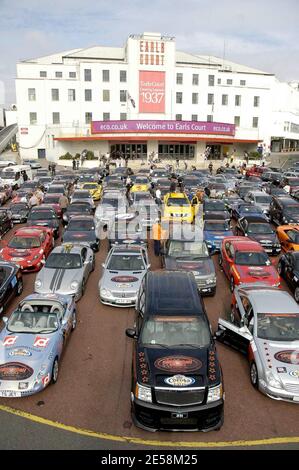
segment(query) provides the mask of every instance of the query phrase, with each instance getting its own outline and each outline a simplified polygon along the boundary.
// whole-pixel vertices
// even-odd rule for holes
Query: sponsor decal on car
[[[296,371],[290,371],[289,374],[291,376],[299,379],[299,370],[294,370]]]
[[[18,337],[19,336],[6,336],[3,341],[3,346],[10,346],[14,345]]]
[[[48,385],[50,381],[50,374],[48,373],[47,375],[42,378],[42,382],[44,386]]]
[[[280,351],[275,354],[274,356],[276,360],[281,362],[286,363],[292,364],[299,365],[299,351],[297,350],[283,350],[285,351]]]
[[[180,356],[169,356],[157,359],[154,364],[156,368],[165,371],[178,372],[176,373],[185,372],[191,372],[201,368],[202,366],[202,362],[196,358],[192,357],[184,356]]]
[[[28,349],[22,348],[17,348],[19,349],[15,349],[9,352],[9,356],[14,357],[18,356],[21,357],[25,357],[32,356],[32,354]]]
[[[137,282],[138,280],[138,278],[133,276],[116,276],[112,278],[111,277],[111,281],[115,282],[124,283]]]
[[[280,373],[286,373],[287,371],[286,367],[277,367],[277,372]]]
[[[195,379],[191,377],[187,377],[183,375],[174,375],[174,376],[164,379],[164,382],[169,385],[171,385],[175,387],[182,387],[191,385],[195,383]]]
[[[46,348],[50,340],[50,338],[40,337],[42,336],[36,336],[33,346],[40,348]]]
[[[10,362],[12,363],[7,363],[0,366],[0,379],[3,380],[24,380],[30,377],[33,373],[33,369],[30,367],[24,364],[16,362]]]

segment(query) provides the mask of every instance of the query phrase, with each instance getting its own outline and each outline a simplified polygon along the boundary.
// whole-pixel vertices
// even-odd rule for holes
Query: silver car
[[[21,301],[9,319],[3,316],[3,321],[5,325],[0,334],[0,397],[21,397],[34,394],[42,390],[50,383],[54,383],[58,380],[59,364],[60,358],[70,333],[76,327],[76,309],[73,297],[53,294],[44,295],[32,294]]]
[[[35,284],[35,292],[42,294],[55,293],[74,296],[76,301],[79,300],[84,293],[87,280],[90,274],[94,270],[95,264],[95,257],[91,248],[87,246],[70,244],[64,244],[53,249],[44,266],[39,272],[36,277]]]
[[[299,307],[289,293],[261,284],[246,284],[235,288],[232,300],[232,309],[230,321],[219,319],[216,337],[222,342],[229,345],[246,354],[250,365],[250,379],[253,386],[271,398],[299,404]]]
[[[73,193],[70,198],[70,201],[71,203],[76,202],[88,202],[93,209],[95,209],[95,203],[89,191],[87,190],[76,189]]]
[[[135,305],[138,291],[143,278],[150,267],[147,251],[145,247],[126,245],[115,246],[111,249],[103,266],[103,271],[102,276],[99,282],[99,293],[100,299],[103,304],[121,307],[129,307]]]
[[[118,193],[113,192],[113,193],[104,194],[100,203],[97,207],[95,213],[96,226],[111,226],[117,215],[127,214],[128,204],[126,198]]]
[[[247,194],[244,198],[245,201],[254,204],[262,210],[264,214],[268,215],[269,213],[270,204],[272,200],[272,197],[268,194],[263,191],[251,191],[247,193]]]

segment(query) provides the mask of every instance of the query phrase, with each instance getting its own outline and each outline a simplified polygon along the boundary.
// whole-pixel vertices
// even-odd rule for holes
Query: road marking
[[[282,444],[299,443],[299,437],[285,437],[269,438],[253,440],[226,441],[212,442],[206,442],[170,441],[148,440],[135,437],[112,435],[112,434],[97,432],[68,425],[37,416],[30,413],[26,412],[2,405],[0,405],[0,410],[32,421],[41,424],[50,426],[55,428],[85,436],[106,440],[122,442],[133,444],[140,444],[150,446],[192,448],[205,448],[228,447],[248,447],[264,445]]]

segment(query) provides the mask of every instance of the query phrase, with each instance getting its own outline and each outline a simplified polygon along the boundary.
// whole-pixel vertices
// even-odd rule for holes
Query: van
[[[147,273],[143,279],[138,293],[135,311],[135,326],[126,330],[126,335],[134,340],[132,374],[131,406],[132,418],[136,426],[148,431],[169,430],[207,431],[220,429],[223,423],[224,394],[221,368],[219,363],[214,340],[203,302],[199,293],[193,273],[163,270]]]
[[[11,185],[14,189],[16,189],[20,188],[21,184],[23,183],[23,179],[21,176],[22,171],[26,171],[26,173],[28,177],[28,179],[32,180],[32,170],[30,166],[31,165],[15,165],[13,166],[9,166],[5,168],[1,171],[1,178],[5,184]]]

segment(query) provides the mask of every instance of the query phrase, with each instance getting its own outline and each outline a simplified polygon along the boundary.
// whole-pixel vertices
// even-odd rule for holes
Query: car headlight
[[[42,285],[42,281],[39,279],[38,278],[35,282],[35,288],[40,288]]]
[[[41,380],[42,378],[45,374],[45,372],[47,368],[47,364],[42,364],[39,372],[37,375],[37,380]]]
[[[100,295],[106,297],[110,297],[111,295],[111,291],[109,289],[103,288],[101,289],[100,290]]]
[[[212,284],[216,283],[216,277],[208,279],[206,281],[207,284]]]
[[[38,259],[40,256],[39,254],[38,254],[34,256],[33,259],[34,260]]]
[[[28,389],[29,383],[30,382],[19,382],[18,387],[19,390],[23,390]]]
[[[135,393],[135,397],[140,400],[147,402],[152,402],[152,395],[151,388],[143,386],[138,383],[136,383]]]
[[[70,286],[71,289],[75,291],[76,290],[77,290],[79,285],[78,281],[73,281]]]
[[[274,388],[282,389],[282,385],[280,381],[274,377],[273,373],[270,371],[266,371],[266,375],[267,383],[268,385]]]
[[[275,243],[274,247],[275,245],[275,248],[280,248],[281,247],[280,243]]]
[[[220,400],[221,399],[223,395],[223,391],[222,384],[217,385],[219,386],[214,387],[210,387],[209,390],[207,399],[207,403],[209,403]]]

